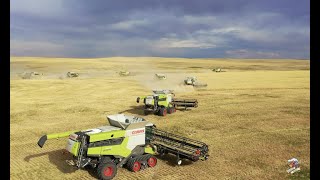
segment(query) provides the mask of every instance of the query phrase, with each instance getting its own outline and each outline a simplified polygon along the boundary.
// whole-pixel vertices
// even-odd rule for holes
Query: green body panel
[[[90,136],[90,141],[88,142],[93,142],[105,140],[110,139],[123,137],[125,136],[125,132],[127,131],[124,130],[116,130],[112,131],[106,132],[95,134],[88,135]]]
[[[89,143],[93,143],[101,141],[109,140],[110,139],[123,138],[122,144],[107,145],[99,147],[89,147],[86,152],[87,156],[91,156],[95,157],[100,156],[115,156],[128,157],[132,152],[133,151],[127,148],[129,139],[129,137],[126,137],[126,130],[123,130],[119,129],[121,130],[116,130],[105,132],[98,133],[94,134],[87,134],[89,137]],[[73,138],[75,137],[69,137],[69,141],[67,146],[67,150],[74,156],[78,156],[81,143],[79,140],[74,140]],[[79,131],[69,131],[67,132],[50,134],[46,135],[48,140],[49,139],[53,139],[58,138],[67,137]],[[144,152],[147,153],[151,154],[155,154],[155,152],[151,146],[147,146],[144,148]],[[166,102],[166,100],[164,100],[159,102],[164,105]],[[166,96],[161,96],[162,100]]]
[[[73,145],[72,149],[71,150],[71,154],[73,154],[75,156],[79,155],[78,154],[79,149],[80,145],[80,142],[75,142]]]
[[[145,153],[151,154],[155,154],[155,152],[152,147],[147,146],[146,148],[145,146]]]
[[[158,102],[158,106],[170,107],[169,106],[169,102],[167,100],[167,95],[160,94],[158,95],[159,99]]]
[[[47,139],[53,139],[58,138],[67,137],[72,134],[78,131],[67,131],[69,132],[57,133],[53,134],[49,134],[47,135]]]
[[[87,155],[91,156],[108,155],[115,155],[125,157],[129,156],[131,154],[131,150],[130,150],[126,148],[128,143],[129,137],[126,137],[122,142],[122,144],[118,145],[112,145],[108,146],[96,147],[88,148]]]
[[[90,155],[96,156],[95,155],[97,156],[100,155],[102,147],[91,147],[93,148],[88,148],[87,154]]]
[[[172,102],[169,102],[167,96],[169,95],[167,94],[158,94],[159,99],[158,100],[158,106],[162,106],[168,108],[168,107],[172,107],[174,106],[170,103]],[[141,96],[138,98],[142,99],[142,100],[146,98],[148,96]],[[154,106],[154,97],[151,102]]]

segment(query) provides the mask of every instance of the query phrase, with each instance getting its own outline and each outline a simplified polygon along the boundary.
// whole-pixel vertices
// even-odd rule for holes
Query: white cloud
[[[131,30],[136,28],[140,26],[147,25],[148,23],[148,21],[144,19],[145,20],[131,20],[123,21],[116,23],[110,25],[110,29],[115,30]]]
[[[205,15],[178,15],[172,12],[161,9],[150,9],[143,11],[131,11],[124,15],[127,19],[110,24],[110,19],[115,20],[111,17],[105,17],[106,21],[99,22],[95,19],[90,18],[95,16],[84,16],[79,13],[79,17],[75,16],[79,21],[76,23],[66,15],[68,12],[66,8],[72,8],[63,6],[61,0],[57,1],[24,1],[17,3],[19,1],[11,0],[11,12],[48,17],[59,17],[50,26],[42,21],[37,22],[33,21],[25,21],[25,19],[12,19],[11,24],[11,52],[20,52],[20,54],[34,54],[57,53],[57,55],[72,54],[66,48],[62,48],[60,44],[54,44],[47,41],[60,42],[69,49],[72,47],[74,52],[81,52],[91,54],[108,55],[130,55],[134,54],[139,55],[165,54],[165,55],[186,53],[198,55],[202,53],[212,54],[212,48],[229,56],[240,57],[250,57],[259,56],[276,58],[289,52],[293,47],[283,46],[288,44],[297,43],[295,46],[297,54],[304,53],[310,49],[307,48],[310,37],[310,28],[299,22],[295,23],[295,20],[287,21],[289,18],[277,13],[263,12],[247,13],[236,16],[232,12],[231,14]],[[227,48],[236,50],[224,50]],[[273,49],[280,52],[272,52]]]
[[[203,42],[199,40],[193,39],[182,39],[166,38],[162,38],[154,45],[161,48],[205,48],[213,48],[217,46],[211,43]]]

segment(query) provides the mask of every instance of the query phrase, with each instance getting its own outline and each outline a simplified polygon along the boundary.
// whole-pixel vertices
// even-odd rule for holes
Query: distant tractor
[[[79,73],[72,72],[68,72],[67,75],[69,78],[78,77],[79,75]]]
[[[209,150],[208,145],[200,141],[167,132],[156,128],[156,126],[142,118],[133,116],[129,116],[122,114],[116,114],[107,116],[110,125],[101,126],[96,128],[78,131],[72,131],[45,135],[40,138],[38,144],[42,149],[47,139],[54,139],[68,137],[66,149],[74,159],[65,161],[70,165],[75,166],[80,169],[84,169],[87,165],[95,169],[99,179],[106,180],[112,179],[116,176],[118,168],[125,167],[131,171],[136,172],[149,167],[151,168],[156,166],[158,161],[156,156],[170,153],[176,156],[176,164],[181,165],[183,159],[192,161],[207,160],[209,156]]]
[[[174,98],[174,94],[172,90],[153,90],[154,95],[144,96],[138,97],[136,101],[138,104],[140,101],[140,99],[143,99],[144,107],[144,114],[147,115],[151,113],[162,116],[166,116],[166,113],[171,114],[175,112],[177,107],[184,107],[185,109],[190,108],[196,108],[198,105],[198,101],[195,99],[178,99]]]
[[[120,71],[119,74],[121,76],[129,76],[130,74],[130,72],[126,71]]]
[[[165,80],[166,79],[166,75],[165,74],[161,74],[157,73],[155,75],[158,79]]]

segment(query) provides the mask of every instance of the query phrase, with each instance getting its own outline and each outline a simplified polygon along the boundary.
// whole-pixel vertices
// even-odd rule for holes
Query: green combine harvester
[[[208,145],[202,142],[177,135],[157,129],[155,125],[142,118],[133,116],[129,116],[122,114],[116,114],[107,116],[110,125],[81,131],[72,131],[60,133],[44,135],[38,140],[38,145],[42,148],[46,141],[46,140],[59,138],[68,137],[66,150],[73,155],[73,159],[67,164],[82,168],[88,166],[92,166],[93,168],[97,168],[97,174],[100,179],[107,180],[111,179],[116,176],[118,167],[126,167],[131,171],[136,172],[145,168],[156,166],[157,162],[156,156],[170,153],[176,156],[176,161],[178,165],[181,165],[183,159],[194,161],[203,160],[207,160],[209,156],[208,153]]]
[[[190,108],[194,108],[198,107],[198,101],[195,99],[178,99],[174,98],[175,95],[172,90],[153,90],[154,95],[144,96],[138,97],[136,101],[138,104],[140,101],[140,99],[143,99],[144,107],[144,114],[147,115],[150,113],[156,114],[162,116],[166,116],[167,113],[171,114],[175,112],[176,112],[176,108],[181,107],[185,109]]]

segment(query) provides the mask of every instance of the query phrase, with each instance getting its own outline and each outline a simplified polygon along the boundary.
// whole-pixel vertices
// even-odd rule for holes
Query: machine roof
[[[132,129],[133,127],[135,128],[148,126],[152,126],[153,124],[147,121],[143,118],[139,117],[126,115],[122,114],[114,114],[116,115],[111,115],[107,116],[107,118],[111,126],[120,127],[118,128],[127,129]]]

